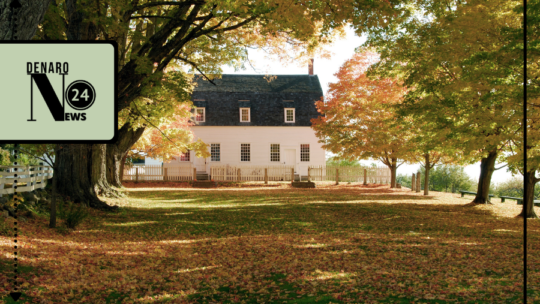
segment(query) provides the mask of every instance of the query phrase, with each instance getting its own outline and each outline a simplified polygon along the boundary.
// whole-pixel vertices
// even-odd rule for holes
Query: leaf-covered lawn
[[[93,212],[89,220],[68,236],[47,228],[47,219],[39,218],[19,225],[20,276],[24,279],[22,300],[39,303],[289,303],[521,303],[523,259],[522,252],[522,220],[514,217],[521,211],[514,201],[502,203],[496,198],[493,206],[469,206],[472,197],[459,198],[459,194],[434,193],[428,197],[405,190],[390,190],[388,186],[366,187],[355,184],[335,186],[328,184],[318,189],[293,189],[285,184],[279,186],[206,189],[180,188],[129,188],[129,198],[109,201],[123,206],[121,213]],[[532,298],[540,295],[537,254],[539,221],[529,221],[530,264],[529,283]],[[11,291],[13,238],[2,236],[1,283],[3,296]]]

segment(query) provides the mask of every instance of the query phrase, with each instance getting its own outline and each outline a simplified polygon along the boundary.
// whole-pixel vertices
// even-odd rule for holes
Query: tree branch
[[[505,165],[498,168],[494,168],[494,170],[498,170],[508,166],[508,164]]]
[[[142,18],[155,18],[170,19],[174,19],[174,17],[165,16],[151,15],[141,15],[137,16],[133,16],[129,17],[130,21],[131,19]]]
[[[164,1],[160,2],[150,2],[142,5],[136,6],[131,10],[134,11],[138,11],[148,7],[163,6],[181,6],[202,5],[207,3],[204,1],[193,1],[177,2]]]
[[[138,108],[135,102],[132,103],[132,104],[135,108],[141,117],[147,122],[161,133],[166,139],[170,141],[173,145],[182,150],[182,148],[180,147],[171,139],[160,129],[147,119],[146,118],[141,112]]]
[[[35,158],[43,161],[50,165],[52,167],[54,167],[54,165],[48,161],[50,160],[48,159],[43,158],[43,156],[38,156],[31,152],[27,150],[26,150],[20,146],[19,145],[19,150],[24,153],[30,155]],[[47,153],[46,153],[49,158],[51,156]]]
[[[179,56],[175,56],[174,58],[185,62],[191,65],[201,73],[201,75],[205,77],[209,82],[216,86],[216,84],[208,77],[199,69],[197,64],[191,61],[186,58],[181,57]]]

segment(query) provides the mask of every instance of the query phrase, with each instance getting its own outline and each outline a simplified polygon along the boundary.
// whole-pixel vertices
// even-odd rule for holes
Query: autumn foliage
[[[390,189],[385,185],[321,185],[320,189],[292,189],[289,184],[278,188],[221,188],[202,191],[190,188],[129,189],[129,199],[109,199],[109,203],[123,205],[121,213],[105,213],[90,209],[91,215],[78,229],[66,235],[44,227],[48,221],[39,217],[19,224],[19,274],[23,296],[17,303],[257,303],[420,303],[522,303],[523,278],[522,221],[514,217],[521,211],[519,206],[494,200],[495,205],[466,206],[469,200],[456,194],[434,193],[428,197],[402,189]],[[1,236],[0,291],[3,298],[11,291],[13,270],[13,237]],[[531,301],[540,299],[535,291],[540,281],[538,274],[539,256],[533,254],[528,258]],[[529,236],[531,251],[538,250],[539,235],[533,233]],[[531,221],[529,229],[540,229],[539,223]]]
[[[189,104],[179,104],[173,114],[169,117],[162,117],[159,125],[151,128],[147,128],[141,137],[132,148],[131,154],[143,154],[149,157],[162,160],[165,162],[172,160],[177,156],[190,150],[195,150],[197,155],[202,155],[207,156],[207,145],[200,140],[194,141],[194,135],[190,128],[193,124],[190,119],[191,114]]]
[[[395,172],[398,160],[406,157],[405,149],[408,133],[405,125],[394,124],[396,117],[393,106],[400,103],[406,90],[396,78],[384,77],[369,77],[367,72],[371,65],[378,61],[378,54],[371,51],[366,51],[356,54],[344,64],[336,74],[339,82],[330,84],[326,100],[317,101],[316,105],[322,116],[312,121],[312,127],[323,144],[324,148],[346,159],[378,159],[390,168],[392,172],[392,184],[395,184]]]

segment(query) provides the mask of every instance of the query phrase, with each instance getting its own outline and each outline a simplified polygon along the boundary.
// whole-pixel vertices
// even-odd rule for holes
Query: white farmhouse
[[[196,167],[197,175],[210,174],[212,166],[240,166],[244,165],[257,166],[270,166],[281,165],[294,166],[296,177],[307,176],[308,166],[316,166],[325,165],[325,152],[311,128],[311,120],[319,115],[314,103],[321,99],[323,94],[318,77],[312,73],[312,65],[310,65],[310,73],[306,75],[278,75],[273,79],[263,75],[238,75],[224,74],[221,79],[213,80],[215,85],[201,77],[196,77],[197,86],[192,95],[195,125],[192,129],[196,139],[200,139],[208,145],[212,157],[206,158],[197,158],[192,150],[170,162],[163,167],[189,165]],[[151,159],[147,159],[146,164],[150,164]]]

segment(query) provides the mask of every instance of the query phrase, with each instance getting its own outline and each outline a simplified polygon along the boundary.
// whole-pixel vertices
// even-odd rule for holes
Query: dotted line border
[[[19,288],[18,287],[19,283],[17,279],[18,279],[18,257],[17,259],[18,251],[18,239],[17,216],[17,212],[20,201],[18,200],[20,199],[17,190],[17,186],[18,168],[14,168],[14,180],[13,184],[14,192],[14,220],[15,218],[14,225],[15,225],[14,230],[14,261],[14,291],[17,292]],[[15,143],[14,156],[14,166],[18,165],[18,154],[19,145]]]

